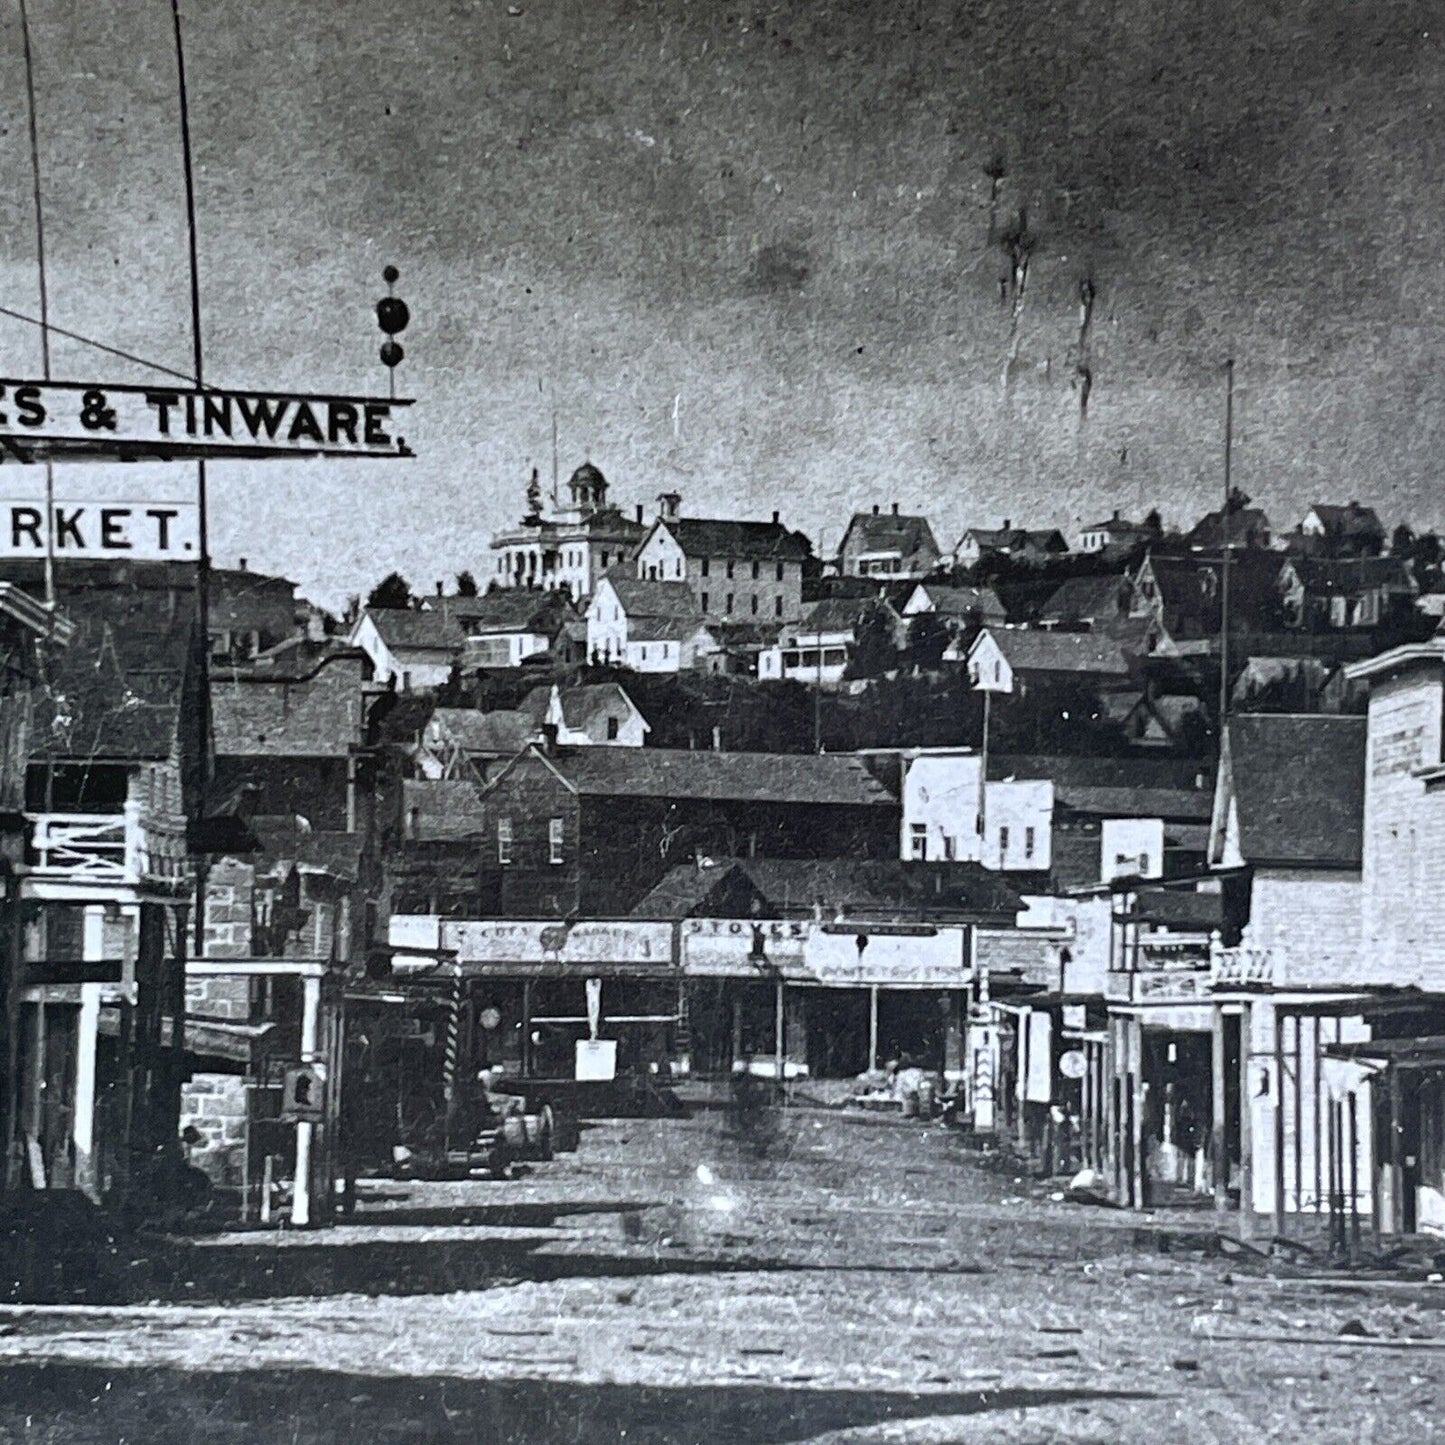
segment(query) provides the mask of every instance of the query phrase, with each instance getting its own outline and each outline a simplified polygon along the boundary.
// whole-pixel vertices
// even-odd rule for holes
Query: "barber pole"
[[[443,1077],[445,1101],[449,1107],[454,1101],[459,1060],[460,1028],[463,990],[462,973],[459,965],[454,971],[447,1018]]]

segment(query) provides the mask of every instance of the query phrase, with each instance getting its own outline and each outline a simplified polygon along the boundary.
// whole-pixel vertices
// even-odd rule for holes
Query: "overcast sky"
[[[208,380],[231,386],[386,391],[372,309],[388,261],[414,314],[399,383],[418,403],[404,428],[416,461],[215,465],[213,543],[218,559],[286,572],[330,604],[399,566],[418,588],[484,561],[488,534],[518,517],[531,465],[550,480],[555,407],[563,479],[585,457],[602,467],[624,506],[676,488],[693,515],[768,515],[772,510],[834,547],[850,510],[893,501],[930,515],[944,547],[968,524],[1063,525],[1154,505],[1184,524],[1214,501],[1221,471],[1224,358],[1238,362],[1235,474],[1283,530],[1314,500],[1370,500],[1392,522],[1445,523],[1437,460],[1442,453],[1445,17],[1433,3],[1287,0],[865,0],[744,5],[740,0],[189,0],[185,7],[198,181]],[[169,8],[165,0],[32,0],[55,321],[174,366],[189,365],[184,234]],[[4,125],[0,302],[35,310],[33,231],[18,22],[7,5],[0,33],[0,125]],[[57,376],[144,381],[146,372],[59,342]],[[127,469],[106,489],[182,496],[192,468]],[[5,320],[0,333],[9,374],[39,370],[34,332]],[[1031,248],[1020,308],[1002,244],[1023,209]],[[68,467],[59,482],[74,495],[100,491],[98,472]],[[1080,353],[1081,283],[1093,286],[1091,335]],[[1080,409],[1081,360],[1091,372],[1087,411]],[[12,470],[7,496],[36,485]]]

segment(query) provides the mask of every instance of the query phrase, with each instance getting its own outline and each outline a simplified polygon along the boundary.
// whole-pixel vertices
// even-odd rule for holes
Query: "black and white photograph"
[[[1417,1445],[1438,1435],[1445,1383],[1445,7],[1407,0],[0,0],[0,1445]]]

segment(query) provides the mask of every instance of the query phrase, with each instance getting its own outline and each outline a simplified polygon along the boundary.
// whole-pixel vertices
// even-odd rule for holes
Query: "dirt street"
[[[757,1140],[736,1137],[721,1114],[601,1124],[586,1131],[581,1149],[510,1183],[364,1184],[357,1223],[311,1234],[232,1234],[179,1247],[164,1298],[138,1304],[9,1309],[0,1314],[0,1439],[33,1442],[369,1442],[702,1442],[737,1445],[811,1441],[988,1442],[1374,1442],[1434,1438],[1445,1389],[1445,1286],[1290,1278],[1263,1263],[1162,1248],[1159,1221],[1051,1201],[1008,1174],[982,1168],[945,1129],[796,1110]],[[1211,1215],[1167,1221],[1177,1229],[1205,1229]]]

